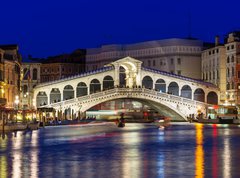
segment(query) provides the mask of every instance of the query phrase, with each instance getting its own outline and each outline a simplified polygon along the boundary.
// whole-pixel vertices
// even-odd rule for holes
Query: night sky
[[[20,52],[24,57],[30,54],[34,57],[43,57],[71,52],[75,49],[80,48],[91,48],[98,47],[105,44],[123,44],[177,37],[184,38],[189,36],[191,30],[191,36],[209,42],[214,41],[215,34],[222,36],[231,31],[240,29],[240,1],[236,0],[201,0],[197,1],[193,0],[3,0],[0,5],[1,7],[0,13],[1,19],[0,32],[0,44],[18,44],[20,48]]]

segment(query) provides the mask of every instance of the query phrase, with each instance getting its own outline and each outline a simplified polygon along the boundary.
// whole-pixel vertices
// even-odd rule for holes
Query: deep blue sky
[[[8,44],[10,43],[19,44],[20,48],[20,52],[24,55],[30,54],[34,57],[43,57],[70,52],[77,48],[91,48],[106,44],[120,43],[124,44],[144,41],[149,40],[156,40],[175,37],[187,37],[189,33],[189,17],[191,17],[191,32],[192,36],[209,42],[214,40],[214,36],[218,34],[222,36],[228,32],[236,29],[240,29],[240,1],[236,0],[3,0],[1,4],[0,17],[1,15],[0,36],[0,44]]]

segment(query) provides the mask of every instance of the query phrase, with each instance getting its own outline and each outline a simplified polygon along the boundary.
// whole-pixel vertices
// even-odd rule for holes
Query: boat
[[[120,127],[125,127],[125,123],[120,121],[117,126]]]
[[[169,126],[170,126],[170,121],[171,119],[167,117],[162,117],[154,121],[154,122],[157,126],[159,129],[163,129]]]
[[[238,108],[235,106],[218,105],[214,105],[207,108],[207,112],[206,117],[202,117],[199,114],[196,120],[196,122],[202,123],[213,124],[240,124],[240,121],[238,117]]]

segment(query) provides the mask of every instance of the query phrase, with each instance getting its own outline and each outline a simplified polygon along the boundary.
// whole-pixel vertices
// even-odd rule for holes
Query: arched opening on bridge
[[[164,80],[162,79],[158,79],[155,84],[155,90],[161,92],[166,93],[166,84]]]
[[[103,90],[107,90],[108,89],[114,88],[114,81],[112,77],[110,76],[105,76],[103,80]]]
[[[50,103],[54,103],[62,101],[61,100],[61,94],[58,88],[53,88],[50,93]]]
[[[37,107],[43,106],[48,104],[48,98],[46,93],[44,92],[39,92],[36,98],[36,103]]]
[[[151,77],[149,76],[145,76],[142,81],[142,87],[150,89],[153,89],[153,81]]]
[[[125,67],[120,66],[119,71],[119,83],[120,87],[125,87],[126,85],[126,72],[125,74],[126,70],[123,68]]]
[[[208,93],[207,98],[207,103],[210,104],[216,104],[214,105],[218,104],[218,97],[216,93],[212,91]]]
[[[63,100],[68,100],[74,98],[74,91],[72,86],[70,85],[68,85],[64,87],[63,94]]]
[[[205,102],[205,91],[204,93],[203,89],[199,88],[195,90],[194,95],[194,100],[202,102]]]
[[[174,95],[179,96],[179,87],[177,83],[175,82],[171,82],[168,87],[168,93]]]
[[[192,99],[192,88],[191,90],[190,86],[186,85],[184,85],[181,90],[181,97],[188,98],[188,99]]]
[[[99,81],[100,80],[94,79],[93,79],[90,84],[90,94],[95,93],[101,91],[101,85]]]
[[[79,97],[84,96],[88,94],[88,90],[87,85],[83,82],[79,82],[81,83],[78,83],[76,91],[78,92],[76,94],[78,95],[75,97]]]

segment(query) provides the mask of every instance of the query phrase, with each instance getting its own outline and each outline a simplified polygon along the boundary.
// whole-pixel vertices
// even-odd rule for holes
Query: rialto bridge
[[[201,110],[204,114],[206,110],[206,106],[218,103],[219,90],[215,85],[201,81],[165,72],[142,67],[142,62],[131,57],[127,57],[111,63],[104,68],[82,74],[68,78],[63,79],[52,82],[41,84],[35,87],[34,94],[35,106],[38,108],[44,107],[54,108],[56,112],[55,115],[61,117],[66,110],[70,111],[72,117],[76,117],[80,114],[83,113],[95,105],[105,102],[118,99],[127,98],[133,99],[147,104],[160,113],[175,119],[185,119],[190,114],[196,114],[197,110]]]

